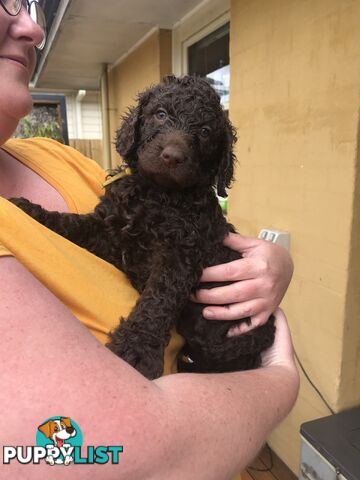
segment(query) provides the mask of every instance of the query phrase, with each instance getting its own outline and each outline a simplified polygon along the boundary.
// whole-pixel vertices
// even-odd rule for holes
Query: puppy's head
[[[48,438],[52,440],[56,446],[62,446],[65,440],[76,435],[76,429],[72,426],[70,418],[66,417],[62,417],[58,420],[49,420],[38,427],[38,430],[44,434],[46,438]]]
[[[233,147],[236,140],[236,134],[221,105],[218,95],[208,82],[197,77],[186,76],[181,78],[168,76],[159,84],[139,94],[137,105],[130,109],[117,133],[116,144],[117,151],[128,165],[142,176],[165,188],[179,190],[191,187],[215,185],[220,196],[226,196],[225,188],[230,187],[233,176],[235,158]]]

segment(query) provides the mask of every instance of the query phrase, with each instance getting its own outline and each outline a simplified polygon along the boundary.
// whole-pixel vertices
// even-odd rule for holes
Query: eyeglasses
[[[17,16],[20,12],[22,7],[26,8],[27,11],[33,21],[43,30],[44,36],[42,40],[36,47],[40,50],[44,48],[46,41],[46,21],[45,17],[44,12],[38,1],[20,0],[0,0],[0,4],[9,15],[13,16]]]

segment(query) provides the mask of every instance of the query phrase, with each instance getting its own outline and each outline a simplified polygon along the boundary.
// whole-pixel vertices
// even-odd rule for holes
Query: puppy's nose
[[[185,158],[185,156],[182,151],[178,148],[174,146],[168,145],[163,150],[160,156],[163,160],[168,166],[175,166],[180,163],[184,162]]]
[[[73,433],[74,429],[73,427],[67,427],[66,430],[66,432],[70,434]]]

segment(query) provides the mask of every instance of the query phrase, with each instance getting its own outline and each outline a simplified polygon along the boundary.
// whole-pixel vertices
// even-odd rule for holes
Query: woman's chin
[[[16,106],[17,114],[20,115],[19,120],[30,113],[33,107],[33,100],[28,90],[24,92],[23,96],[19,98]],[[15,110],[15,105],[14,108]]]
[[[0,93],[0,108],[3,112],[8,114],[9,117],[11,117],[19,122],[20,120],[31,112],[33,105],[33,100],[29,92],[23,92],[15,97],[13,97],[9,103],[9,99],[5,102]],[[11,103],[11,106],[8,104]]]
[[[19,96],[15,98],[9,99],[9,96],[5,101],[4,96],[0,91],[0,126],[1,124],[0,133],[0,145],[2,145],[6,140],[10,138],[16,129],[18,124],[21,119],[31,112],[33,103],[30,94]]]

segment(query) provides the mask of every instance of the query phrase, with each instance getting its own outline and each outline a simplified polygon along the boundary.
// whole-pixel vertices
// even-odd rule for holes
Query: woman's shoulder
[[[102,178],[104,177],[104,171],[97,163],[70,146],[61,143],[55,140],[43,137],[33,137],[35,138],[21,139],[11,139],[5,144],[4,148],[17,156],[21,160],[29,160],[32,162],[39,162],[43,163],[44,159],[67,164],[72,167],[76,166],[77,169],[83,167]]]
[[[66,201],[70,211],[77,213],[85,213],[93,209],[97,203],[99,196],[103,193],[102,184],[105,178],[106,173],[98,164],[73,148],[47,138],[31,138],[29,139],[11,139],[3,146],[4,150],[12,156],[28,167],[58,191]]]

